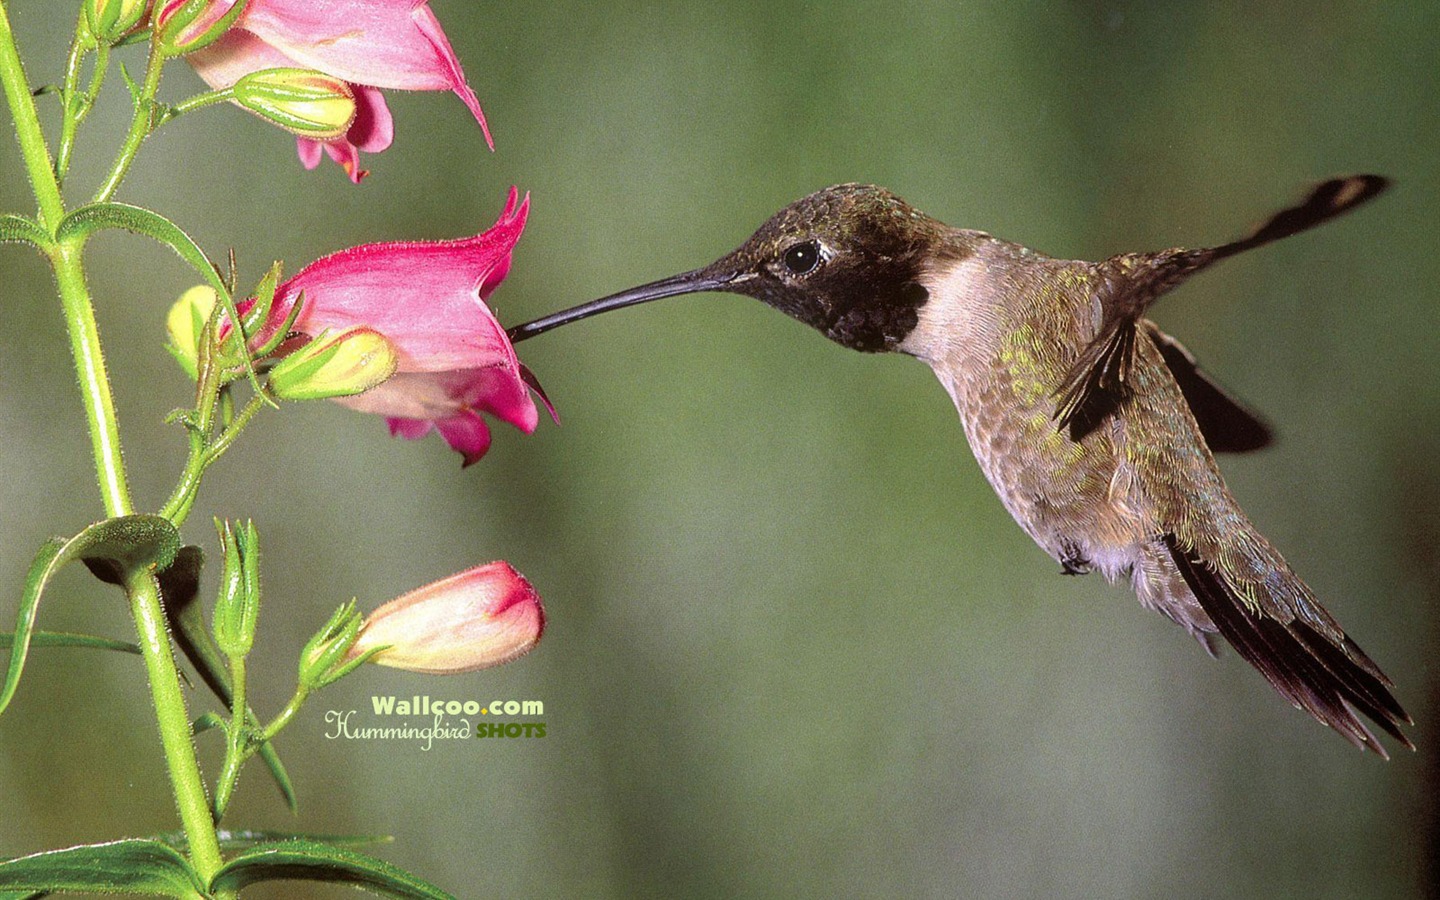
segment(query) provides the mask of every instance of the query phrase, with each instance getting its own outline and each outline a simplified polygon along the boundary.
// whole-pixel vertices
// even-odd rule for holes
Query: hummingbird
[[[1222,478],[1213,453],[1255,451],[1273,440],[1267,423],[1210,378],[1187,349],[1145,316],[1156,300],[1196,273],[1222,260],[1314,227],[1364,204],[1386,189],[1389,180],[1375,174],[1328,179],[1239,239],[1210,248],[1125,253],[1094,262],[1054,258],[982,231],[953,228],[923,213],[882,187],[850,183],[825,188],[782,208],[736,249],[708,265],[629,289],[508,329],[514,342],[596,314],[675,295],[723,291],[753,297],[855,351],[905,353],[928,364],[951,397],[980,468],[1017,524],[1070,576],[1098,571],[1111,582],[1128,580],[1141,603],[1181,626],[1213,656],[1222,637],[1286,699],[1364,750],[1389,758],[1362,715],[1407,748],[1415,749],[1401,728],[1414,722],[1392,694],[1393,683],[1343,629],[1243,512]]]

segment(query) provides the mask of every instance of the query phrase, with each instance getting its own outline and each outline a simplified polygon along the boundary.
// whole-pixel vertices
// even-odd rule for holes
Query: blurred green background
[[[1440,620],[1440,367],[1436,367],[1440,8],[1434,4],[950,3],[479,4],[434,2],[496,134],[493,155],[454,96],[390,94],[398,138],[356,189],[331,165],[305,173],[287,136],[230,107],[202,112],[153,138],[119,198],[168,212],[218,258],[233,246],[249,283],[277,257],[290,269],[357,242],[470,235],[494,221],[510,183],[533,193],[531,221],[493,306],[507,325],[711,260],[792,199],[839,180],[883,183],[936,217],[1076,258],[1229,239],[1331,173],[1374,170],[1397,179],[1393,192],[1351,218],[1225,265],[1168,297],[1156,315],[1240,395],[1267,412],[1282,438],[1269,452],[1221,461],[1235,494],[1346,626],[1395,679],[1421,751],[1381,764],[1288,707],[1232,652],[1213,663],[1182,632],[1097,577],[1069,580],[1017,529],[977,470],[946,393],[914,359],[851,354],[754,301],[720,294],[671,301],[579,324],[521,346],[565,420],[526,437],[500,425],[489,457],[467,472],[439,439],[392,441],[380,422],[325,403],[268,412],[210,477],[186,537],[210,547],[209,515],[256,517],[264,540],[267,597],[252,690],[256,707],[273,713],[290,693],[297,650],[337,603],[354,595],[366,609],[421,583],[497,557],[511,560],[543,593],[551,624],[534,654],[496,670],[444,680],[370,668],[321,694],[278,743],[300,789],[301,814],[289,817],[258,767],[243,780],[231,822],[257,827],[394,834],[380,854],[464,896],[1406,897],[1435,891]],[[0,856],[176,827],[139,662],[77,651],[38,651],[0,731]],[[49,272],[36,255],[8,246],[0,254],[0,610],[8,618],[35,547],[100,515],[86,436]],[[160,348],[165,309],[193,279],[167,253],[129,236],[103,235],[89,257],[135,491],[152,507],[166,495],[182,459],[182,433],[160,419],[187,400],[187,385]],[[544,701],[545,739],[415,744],[326,739],[325,709],[368,711],[372,694]],[[78,571],[67,571],[42,608],[42,627],[130,634],[122,599]],[[72,21],[66,3],[9,2],[33,82],[56,81]],[[118,78],[81,134],[75,194],[92,189],[129,112]],[[13,141],[0,142],[0,210],[32,209]],[[183,65],[165,79],[171,100],[201,87]],[[350,896],[308,887],[256,896]]]

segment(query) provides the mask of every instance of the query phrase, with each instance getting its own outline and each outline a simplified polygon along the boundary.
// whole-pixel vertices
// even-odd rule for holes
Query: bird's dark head
[[[918,279],[924,267],[946,253],[948,228],[881,187],[846,183],[819,191],[781,209],[735,250],[707,266],[623,292],[511,329],[511,340],[520,340],[556,326],[607,310],[670,296],[706,291],[722,291],[749,295],[816,329],[842,345],[866,352],[893,351],[915,326],[919,309],[929,297]]]
[[[725,290],[751,296],[816,329],[842,345],[866,352],[893,350],[914,327],[918,310],[929,297],[918,279],[922,267],[933,259],[948,229],[881,187],[846,183],[811,194],[776,213],[740,247],[701,271],[715,278],[734,273]]]

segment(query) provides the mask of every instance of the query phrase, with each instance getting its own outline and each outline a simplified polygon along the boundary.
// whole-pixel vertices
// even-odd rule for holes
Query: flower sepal
[[[396,371],[398,359],[394,346],[382,333],[370,328],[359,326],[338,332],[326,331],[284,357],[272,370],[268,382],[271,393],[279,400],[314,400],[353,396],[368,391],[389,379]]]
[[[307,694],[333,683],[369,659],[373,654],[359,654],[353,659],[346,658],[353,647],[359,634],[363,618],[356,608],[353,599],[339,607],[322,629],[313,636],[302,651],[299,666],[298,691]]]

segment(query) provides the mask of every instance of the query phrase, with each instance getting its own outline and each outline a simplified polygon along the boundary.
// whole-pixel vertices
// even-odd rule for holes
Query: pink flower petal
[[[513,249],[525,226],[530,201],[511,188],[504,211],[494,226],[471,238],[448,241],[370,244],[344,250],[313,262],[279,287],[270,320],[278,326],[303,294],[304,302],[294,330],[310,335],[362,326],[382,333],[397,354],[397,370],[387,381],[361,394],[336,400],[353,409],[385,416],[394,435],[414,439],[436,429],[471,464],[482,456],[490,444],[490,433],[480,413],[488,413],[530,434],[537,427],[539,416],[522,367],[502,326],[481,298],[495,289],[509,270]]]
[[[451,45],[426,0],[251,0],[235,26],[213,45],[185,57],[207,83],[216,88],[227,88],[249,72],[276,67],[312,68],[350,83],[357,99],[357,117],[344,139],[328,142],[322,148],[357,184],[368,174],[360,165],[359,152],[377,153],[389,147],[394,137],[394,122],[379,89],[452,90],[471,111],[492,150],[494,145],[477,98],[468,84]],[[319,162],[321,148],[301,138],[297,148],[303,166],[312,170]]]
[[[488,128],[478,102],[466,80],[453,48],[426,0],[337,0],[323,4],[310,0],[252,0],[238,24],[305,65],[358,84],[402,90],[452,90],[472,112],[490,144]]]

